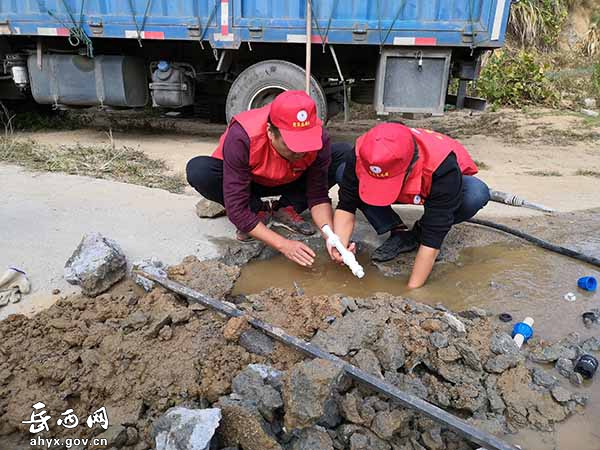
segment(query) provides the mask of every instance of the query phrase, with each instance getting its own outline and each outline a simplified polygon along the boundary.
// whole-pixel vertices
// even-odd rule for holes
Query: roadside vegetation
[[[470,93],[487,99],[492,105],[520,108],[536,105],[554,108],[580,110],[584,99],[593,99],[600,105],[600,3],[596,0],[522,0],[512,5],[505,47],[485,57],[480,80],[470,87]],[[583,11],[589,16],[589,28],[586,34],[573,39],[570,14]]]

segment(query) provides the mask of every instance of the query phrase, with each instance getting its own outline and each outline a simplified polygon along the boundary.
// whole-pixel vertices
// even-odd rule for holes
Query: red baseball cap
[[[303,91],[296,91],[286,91],[278,95],[271,104],[270,116],[270,120],[273,125],[278,128],[281,133],[283,140],[290,150],[297,153],[308,152],[321,150],[323,146],[322,137],[323,130],[322,125],[322,121],[318,118],[315,101]]]
[[[415,145],[414,138],[409,128],[403,125],[395,123],[384,123],[373,128],[359,138],[356,143],[357,158],[356,171],[359,181],[359,193],[361,200],[370,205],[377,206],[387,206],[393,204],[398,197],[402,189],[406,174],[413,160]]]

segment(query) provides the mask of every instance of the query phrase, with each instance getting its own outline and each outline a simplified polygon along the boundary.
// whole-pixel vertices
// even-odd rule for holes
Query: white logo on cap
[[[370,171],[374,174],[378,175],[382,173],[382,171],[381,167],[377,166],[370,166]]]
[[[301,122],[305,122],[308,118],[308,114],[306,110],[300,110],[297,115],[297,120]]]
[[[421,197],[419,195],[415,195],[413,201],[415,205],[417,205],[421,203]]]

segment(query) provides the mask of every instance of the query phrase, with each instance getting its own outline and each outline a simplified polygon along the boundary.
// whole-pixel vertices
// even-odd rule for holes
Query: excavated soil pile
[[[108,431],[80,425],[76,431],[78,438],[101,434],[109,440],[109,447],[136,450],[154,448],[152,423],[170,407],[206,408],[210,405],[221,408],[223,416],[214,448],[322,450],[327,449],[469,449],[456,435],[350,381],[336,365],[320,360],[312,361],[250,328],[244,319],[227,319],[216,313],[190,304],[159,287],[147,294],[128,280],[95,299],[73,295],[31,318],[12,316],[0,323],[0,441],[3,449],[25,448],[32,436],[22,421],[30,419],[35,402],[43,402],[50,417],[50,431],[39,433],[44,437],[74,437],[74,431],[55,425],[62,412],[72,408],[82,424],[90,413],[105,405],[111,422]],[[520,351],[497,322],[478,309],[458,314],[382,294],[360,300],[340,296],[310,297],[273,288],[258,295],[227,297],[239,275],[239,267],[214,262],[200,262],[191,256],[169,270],[170,277],[211,296],[235,302],[239,308],[315,344],[402,389],[438,405],[496,434],[529,427],[547,431],[576,411],[586,400],[565,390],[551,374],[525,366],[526,351]]]

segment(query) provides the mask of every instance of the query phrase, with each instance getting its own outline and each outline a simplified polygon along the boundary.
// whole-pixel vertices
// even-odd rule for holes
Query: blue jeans
[[[463,200],[461,205],[455,213],[453,224],[457,224],[463,222],[471,218],[489,202],[490,198],[488,186],[482,181],[476,177],[463,175]],[[393,209],[391,206],[383,207],[368,205],[361,201],[360,209],[379,236],[387,232],[400,225],[403,225],[403,221]],[[341,183],[345,166],[345,162],[336,170],[336,177],[339,185]]]

